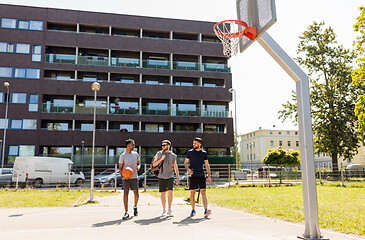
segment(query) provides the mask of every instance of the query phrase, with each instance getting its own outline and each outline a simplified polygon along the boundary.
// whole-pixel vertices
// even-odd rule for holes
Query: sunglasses
[[[161,147],[168,146],[168,144],[164,144],[160,146],[163,146]]]

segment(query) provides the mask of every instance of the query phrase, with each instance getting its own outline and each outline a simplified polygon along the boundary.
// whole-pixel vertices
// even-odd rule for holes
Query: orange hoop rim
[[[237,38],[242,36],[246,34],[249,28],[246,22],[239,20],[226,20],[219,22],[215,24],[213,28],[215,32],[225,38]],[[222,24],[227,22],[233,22],[246,28],[242,30],[234,33],[226,33],[216,30],[218,25]]]

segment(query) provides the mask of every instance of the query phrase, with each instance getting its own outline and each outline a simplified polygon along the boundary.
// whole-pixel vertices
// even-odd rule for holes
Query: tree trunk
[[[336,175],[339,173],[338,164],[338,155],[339,154],[335,153],[330,154],[332,155],[332,173]]]

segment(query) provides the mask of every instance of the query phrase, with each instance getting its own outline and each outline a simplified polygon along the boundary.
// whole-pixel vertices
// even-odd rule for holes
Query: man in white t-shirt
[[[135,143],[133,139],[126,139],[126,151],[120,155],[119,160],[119,171],[122,177],[122,185],[124,192],[123,200],[125,211],[125,215],[124,213],[123,219],[127,219],[130,217],[128,213],[128,203],[129,189],[133,190],[134,194],[134,216],[138,216],[137,205],[139,199],[138,184],[138,172],[140,168],[140,161],[139,154],[133,150],[135,146]],[[122,170],[127,167],[132,168],[133,172],[132,177],[128,179],[124,179],[122,174]]]

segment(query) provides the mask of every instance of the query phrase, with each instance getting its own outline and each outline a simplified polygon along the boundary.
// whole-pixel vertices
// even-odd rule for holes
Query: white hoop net
[[[221,41],[223,45],[223,54],[227,57],[229,58],[236,55],[238,53],[238,49],[239,41],[243,34],[243,33],[240,32],[242,31],[244,27],[240,25],[233,21],[227,21],[223,22],[220,22],[222,23],[216,25],[214,29],[215,33],[217,36]]]

